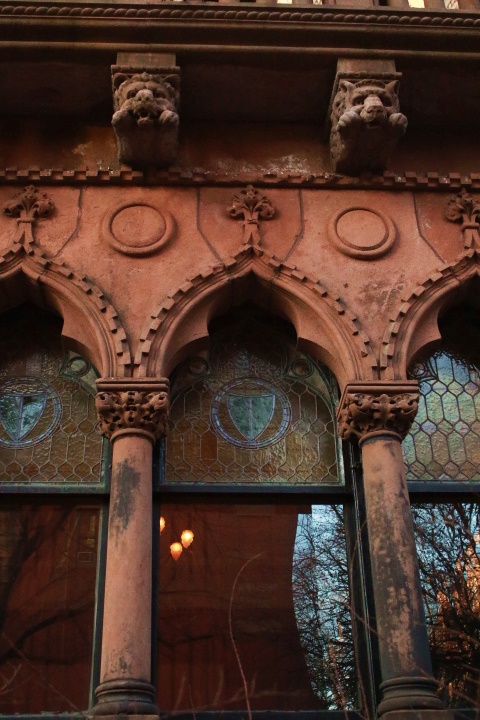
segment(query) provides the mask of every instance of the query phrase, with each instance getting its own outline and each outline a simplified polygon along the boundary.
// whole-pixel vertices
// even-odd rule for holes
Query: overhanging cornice
[[[480,14],[462,11],[409,11],[386,8],[368,9],[337,8],[307,5],[220,4],[212,2],[139,2],[135,0],[125,3],[55,0],[47,2],[10,2],[2,0],[0,4],[0,48],[34,50],[88,50],[92,52],[113,52],[124,49],[139,52],[148,47],[149,51],[212,52],[281,52],[319,54],[336,56],[361,55],[389,57],[403,57],[421,54],[438,59],[451,59],[452,55],[467,59],[480,59]]]

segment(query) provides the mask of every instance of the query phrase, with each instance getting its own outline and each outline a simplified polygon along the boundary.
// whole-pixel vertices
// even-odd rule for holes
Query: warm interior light
[[[178,560],[183,550],[182,544],[179,542],[175,542],[170,545],[170,549],[172,557],[176,561]]]
[[[164,529],[166,524],[165,520],[163,516],[160,517],[159,525],[161,534]]]
[[[181,537],[181,542],[184,548],[188,548],[191,544],[192,543],[194,538],[194,534],[191,530],[187,529],[182,532]]]

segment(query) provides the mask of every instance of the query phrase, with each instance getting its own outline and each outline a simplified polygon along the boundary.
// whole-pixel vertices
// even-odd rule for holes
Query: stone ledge
[[[173,167],[164,170],[138,171],[125,167],[116,170],[79,168],[75,169],[61,168],[43,168],[33,167],[24,169],[16,168],[0,168],[0,185],[13,185],[33,183],[44,185],[102,185],[189,186],[217,186],[240,187],[250,183],[259,187],[360,189],[405,191],[443,191],[448,192],[465,188],[472,191],[480,191],[480,173],[462,174],[455,172],[444,174],[434,172],[418,173],[414,171],[395,172],[386,170],[383,174],[356,177],[337,174],[332,172],[316,173],[266,173],[262,174],[240,173],[234,177],[229,173],[222,173],[204,170],[200,168],[191,170]]]

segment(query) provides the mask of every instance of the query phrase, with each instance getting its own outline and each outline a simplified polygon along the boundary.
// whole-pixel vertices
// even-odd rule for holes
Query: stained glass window
[[[62,322],[30,306],[26,305],[1,317],[0,323],[0,483],[99,484],[102,456],[102,441],[95,429],[96,419],[94,400],[96,373],[90,363],[76,353],[65,351],[62,345],[60,331]]]
[[[329,370],[296,350],[294,338],[259,313],[245,310],[226,322],[219,322],[212,329],[210,351],[190,358],[178,370],[172,384],[171,428],[167,440],[166,483],[214,483],[303,485],[338,484],[342,482],[342,474],[338,466],[338,443],[334,418],[334,405],[337,399],[335,382]]]
[[[450,310],[440,322],[442,337],[441,347],[426,357],[419,359],[411,370],[411,376],[419,381],[420,396],[419,409],[410,433],[404,441],[404,450],[408,480],[480,481],[480,319],[476,311],[466,305]]]
[[[478,706],[480,695],[480,506],[474,502],[451,502],[412,506],[424,602],[434,674],[439,682],[439,694],[448,706],[455,708]]]

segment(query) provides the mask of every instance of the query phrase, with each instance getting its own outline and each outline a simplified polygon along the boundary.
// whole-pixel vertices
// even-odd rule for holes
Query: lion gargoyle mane
[[[112,123],[117,139],[119,161],[134,167],[161,166],[171,163],[175,158],[177,151],[179,117],[178,113],[179,97],[179,74],[170,68],[168,74],[145,72],[112,72],[114,107]]]
[[[398,80],[387,81],[374,79],[364,79],[354,82],[342,78],[339,83],[332,107],[330,145],[336,172],[355,175],[365,172],[375,172],[384,170],[389,158],[401,136],[405,133],[408,122],[406,117],[400,112],[398,94]]]

